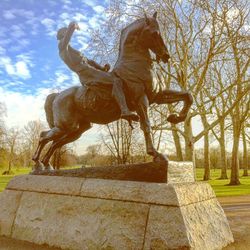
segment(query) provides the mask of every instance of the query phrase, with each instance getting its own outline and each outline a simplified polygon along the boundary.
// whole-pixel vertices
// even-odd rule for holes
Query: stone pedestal
[[[209,184],[189,182],[185,183],[176,183],[179,179],[177,174],[170,183],[150,183],[114,180],[88,179],[73,177],[22,175],[12,179],[4,192],[0,194],[0,235],[31,242],[38,244],[46,244],[64,249],[120,249],[142,249],[146,250],[155,249],[197,249],[206,250],[220,249],[234,240],[225,215],[214,194]]]

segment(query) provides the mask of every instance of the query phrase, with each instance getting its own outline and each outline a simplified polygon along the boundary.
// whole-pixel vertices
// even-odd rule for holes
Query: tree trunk
[[[210,179],[210,154],[209,141],[209,137],[208,132],[206,135],[205,133],[204,140],[204,173],[203,180],[206,181]]]
[[[176,151],[177,161],[183,161],[183,156],[181,147],[180,138],[178,132],[176,130],[176,125],[171,123],[172,133],[175,145]]]
[[[11,171],[12,165],[12,160],[10,158],[8,165],[8,172],[10,175]]]
[[[240,126],[238,123],[237,119],[232,123],[234,123],[233,134],[234,139],[233,142],[232,156],[231,165],[231,174],[230,181],[229,185],[239,185],[241,184],[239,178],[239,155],[238,157],[239,151],[240,131]]]
[[[60,169],[61,165],[61,147],[57,149],[57,153],[56,168],[59,169]]]
[[[228,179],[227,172],[227,161],[226,154],[225,143],[223,142],[224,145],[220,146],[220,156],[221,154],[220,158],[221,172],[221,174],[219,179]]]
[[[209,137],[209,133],[208,131],[205,135],[204,133],[204,156],[203,154],[204,160],[203,165],[204,169],[204,173],[203,180],[206,181],[210,179],[210,154]],[[203,108],[201,111],[205,114],[202,114],[201,116],[201,120],[205,131],[209,126],[206,116],[205,111]]]
[[[193,164],[193,170],[195,181],[196,179],[196,164],[195,157],[194,140],[192,131],[192,127],[191,120],[189,114],[184,123],[184,129],[185,137],[184,135],[185,143],[185,161],[191,161]]]
[[[61,154],[60,152],[61,148],[57,148],[59,149],[56,149],[53,155],[53,165],[54,169],[59,170],[60,168],[60,158],[61,158],[60,154]]]
[[[8,174],[12,173],[11,172],[12,166],[12,164],[14,153],[14,146],[11,146],[9,159],[8,166]]]
[[[192,128],[190,116],[189,118],[188,116],[184,123],[184,132],[186,136],[184,137],[185,141],[185,160],[188,161],[192,161],[194,164],[194,150]]]
[[[219,179],[228,179],[227,172],[227,160],[226,155],[225,140],[225,136],[224,123],[224,119],[222,119],[220,123],[220,142],[219,140],[220,148],[220,160],[221,174]]]
[[[247,143],[246,138],[244,125],[242,129],[242,133],[243,149],[243,167],[244,169],[243,176],[248,176],[248,160]]]

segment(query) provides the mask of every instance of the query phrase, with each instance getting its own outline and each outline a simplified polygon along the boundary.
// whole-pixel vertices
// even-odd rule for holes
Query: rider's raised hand
[[[78,24],[76,23],[78,22],[73,21],[69,24],[70,28],[72,25],[74,28],[75,29],[80,30],[80,28]]]
[[[105,64],[104,67],[104,71],[108,72],[110,69],[110,64]]]

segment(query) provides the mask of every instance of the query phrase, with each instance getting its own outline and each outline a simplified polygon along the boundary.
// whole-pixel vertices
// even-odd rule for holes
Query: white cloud
[[[69,0],[62,0],[63,3],[67,5],[71,5],[73,3]]]
[[[16,68],[16,74],[21,77],[25,79],[29,78],[31,77],[30,72],[27,65],[24,61],[18,61],[15,66]]]
[[[91,0],[84,0],[83,3],[91,7],[97,6],[96,5],[95,1]]]
[[[78,75],[75,73],[73,72],[72,71],[71,76],[72,85],[80,85],[80,81]]]
[[[40,93],[36,95],[33,94],[31,95],[5,90],[1,87],[0,88],[0,92],[1,100],[5,103],[7,110],[7,117],[6,124],[9,128],[10,127],[16,126],[23,127],[28,121],[41,119],[41,120],[45,121],[45,115],[43,109],[44,102],[45,98],[45,96]]]
[[[88,20],[88,17],[82,14],[83,13],[76,12],[73,17],[74,20],[78,22],[83,21],[81,20],[86,20],[84,21]]]
[[[97,5],[98,6],[94,6],[93,9],[95,12],[99,14],[104,13],[105,9],[103,6]]]
[[[86,22],[78,22],[78,24],[80,28],[80,32],[84,31],[88,31],[89,27]]]
[[[78,78],[77,74],[67,68],[66,64],[65,67],[61,68],[60,68],[57,70],[56,70],[54,75],[48,79],[42,81],[42,83],[47,85],[51,86],[51,90],[60,91],[64,90],[65,89],[76,85],[80,85],[79,76]]]
[[[0,57],[0,68],[3,68],[9,76],[25,79],[31,78],[29,67],[32,67],[33,65],[30,60],[29,56],[28,56],[24,54],[21,54],[16,57],[16,62],[13,62],[11,58],[6,56],[4,56]]]
[[[45,27],[47,31],[49,36],[55,36],[56,32],[56,22],[53,20],[49,18],[44,18],[41,22]]]
[[[46,18],[44,19],[40,22],[44,25],[45,25],[46,28],[51,28],[51,25],[52,27],[55,23],[55,21],[49,18]]]
[[[63,72],[61,71],[57,71],[56,73],[55,71],[56,78],[56,82],[58,85],[62,85],[60,84],[64,83],[70,79],[70,77]]]
[[[60,18],[63,19],[69,19],[70,18],[69,13],[65,12],[64,11],[61,15],[60,13]]]
[[[6,10],[5,12],[4,10],[3,17],[8,20],[13,19],[16,17],[13,13],[12,11]]]
[[[89,20],[89,22],[88,22],[91,28],[95,29],[100,26],[100,25],[102,22],[101,17],[97,15],[92,16]]]
[[[15,69],[14,65],[12,65],[11,59],[8,57],[4,57],[0,59],[0,66],[3,65],[1,66],[5,67],[6,72],[10,75],[15,75]]]

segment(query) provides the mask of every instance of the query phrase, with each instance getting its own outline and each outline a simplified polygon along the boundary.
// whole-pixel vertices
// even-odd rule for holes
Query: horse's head
[[[159,25],[157,21],[157,12],[155,12],[152,17],[147,17],[145,13],[145,23],[141,32],[141,42],[143,43],[143,47],[146,48],[150,49],[156,56],[157,61],[162,61],[165,63],[167,63],[170,57],[169,53],[161,35]]]

